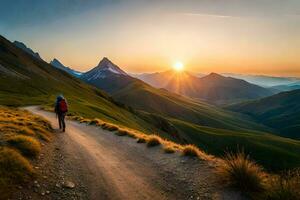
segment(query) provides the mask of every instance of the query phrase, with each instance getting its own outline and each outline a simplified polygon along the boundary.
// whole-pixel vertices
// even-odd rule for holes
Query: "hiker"
[[[55,111],[57,118],[58,116],[59,128],[61,131],[61,128],[64,133],[65,131],[66,126],[65,123],[65,116],[68,111],[68,107],[66,99],[61,95],[59,95],[56,100],[55,107]]]

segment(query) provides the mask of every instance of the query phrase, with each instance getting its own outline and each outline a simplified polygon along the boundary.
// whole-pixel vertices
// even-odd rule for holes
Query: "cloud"
[[[223,15],[217,14],[213,14],[197,13],[180,13],[183,15],[188,16],[203,17],[219,18],[241,18],[237,16]]]

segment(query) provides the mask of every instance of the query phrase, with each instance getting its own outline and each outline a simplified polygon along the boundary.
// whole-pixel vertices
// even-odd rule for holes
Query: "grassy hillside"
[[[52,130],[50,124],[45,120],[37,116],[35,116],[26,111],[19,110],[0,106],[0,171],[0,199],[8,199],[9,194],[13,192],[16,186],[14,185],[31,179],[34,174],[34,169],[31,164],[31,160],[37,158],[41,149],[40,141],[48,142],[52,139],[51,130]]]
[[[151,130],[155,129],[151,125],[140,119],[130,112],[114,103],[113,100],[100,90],[86,84],[63,71],[55,68],[43,61],[38,59],[16,47],[3,37],[0,37],[0,104],[4,105],[19,106],[38,104],[53,106],[55,99],[58,94],[63,94],[67,99],[69,103],[71,112],[75,114],[79,114],[83,116],[92,117],[98,117],[117,124],[121,124],[141,130]]]
[[[292,90],[294,91],[285,92],[255,101],[251,101],[239,104],[232,105],[228,107],[231,110],[236,111],[250,115],[266,125],[274,128],[278,130],[280,135],[288,137],[300,139],[300,90]]]
[[[238,152],[238,150],[243,150],[259,163],[270,170],[278,170],[294,168],[300,166],[300,141],[284,138],[274,135],[260,132],[234,131],[201,126],[174,119],[169,120],[182,131],[181,136],[190,143],[194,143],[200,148],[210,154],[220,156],[224,155],[226,151]]]
[[[266,130],[266,128],[257,124],[252,122],[244,116],[217,108],[217,107],[200,101],[196,101],[192,99],[171,93],[163,89],[156,89],[138,80],[134,80],[131,84],[129,84],[121,90],[113,94],[113,98],[121,102],[134,108],[152,113],[156,113],[166,117],[175,118],[200,125],[224,129],[237,130],[253,129],[256,130]]]

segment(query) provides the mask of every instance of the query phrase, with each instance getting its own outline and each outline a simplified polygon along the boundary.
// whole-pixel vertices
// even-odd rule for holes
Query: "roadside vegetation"
[[[41,141],[47,142],[51,140],[51,131],[52,129],[49,123],[45,120],[26,111],[13,108],[4,107],[0,106],[0,199],[5,199],[9,198],[9,194],[13,192],[13,188],[16,188],[16,184],[24,183],[34,177],[35,173],[32,165],[31,164],[31,160],[37,158],[41,150]]]
[[[112,131],[118,136],[128,136],[135,139],[137,143],[146,143],[147,147],[161,146],[164,153],[178,153],[183,156],[209,161],[214,167],[219,179],[223,184],[236,189],[240,191],[251,199],[276,200],[296,200],[300,199],[300,169],[290,170],[281,174],[274,174],[269,172],[250,158],[244,151],[238,151],[234,153],[228,151],[221,159],[208,154],[194,145],[190,144],[184,145],[175,143],[171,141],[164,139],[157,135],[149,134],[125,127],[105,122],[99,119],[86,119],[76,116],[69,116],[69,118],[84,123],[101,127],[106,130]]]

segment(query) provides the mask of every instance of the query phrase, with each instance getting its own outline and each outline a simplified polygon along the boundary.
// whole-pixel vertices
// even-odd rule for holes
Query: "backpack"
[[[59,108],[60,112],[64,113],[68,111],[68,107],[66,102],[65,99],[62,99],[59,103]]]

